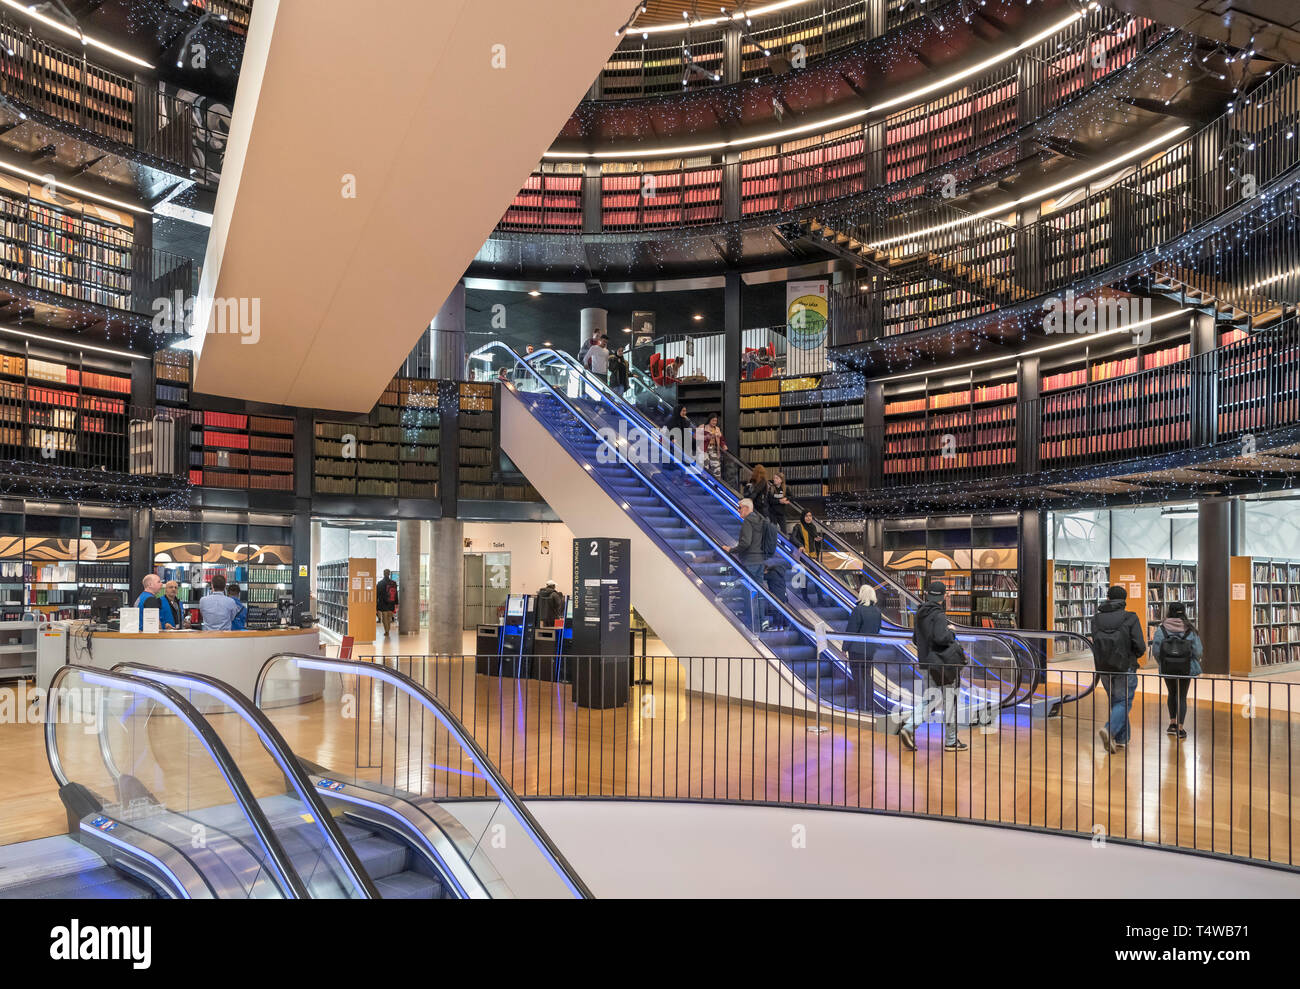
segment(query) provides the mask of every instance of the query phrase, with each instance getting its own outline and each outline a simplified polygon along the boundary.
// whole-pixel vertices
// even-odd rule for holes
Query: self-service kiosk
[[[507,598],[504,620],[501,631],[498,675],[517,677],[527,675],[525,657],[528,653],[526,647],[529,636],[530,605],[531,595],[511,595]]]

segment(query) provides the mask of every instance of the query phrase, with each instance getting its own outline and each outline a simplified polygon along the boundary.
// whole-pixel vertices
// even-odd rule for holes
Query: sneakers
[[[902,727],[899,732],[899,736],[902,743],[909,751],[916,751],[916,745],[912,729],[906,727]]]
[[[1175,722],[1171,722],[1166,729],[1165,733],[1169,735],[1176,735],[1179,729],[1177,724]]]
[[[959,739],[958,739],[945,743],[944,748],[945,751],[961,751],[969,748],[968,744]]]
[[[1186,730],[1179,725],[1175,733],[1177,738],[1180,740],[1186,739],[1189,736]]]
[[[1107,728],[1103,727],[1098,730],[1098,739],[1107,752],[1115,753],[1117,746]]]

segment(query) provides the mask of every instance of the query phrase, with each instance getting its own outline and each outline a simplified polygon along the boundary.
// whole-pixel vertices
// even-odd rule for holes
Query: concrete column
[[[444,518],[430,522],[428,652],[432,654],[463,655],[463,523],[457,519]]]
[[[399,634],[413,634],[419,631],[419,609],[420,537],[421,522],[417,520],[403,520],[397,522],[399,608],[397,617]]]
[[[311,526],[309,572],[310,600],[311,613],[315,615],[316,609],[317,585],[317,575],[316,568],[318,564],[325,562],[322,556],[322,528],[319,522],[313,522]]]
[[[739,272],[729,271],[725,274],[724,297],[724,374],[721,424],[729,451],[735,456],[740,455],[739,428],[739,384],[741,376],[741,356],[743,325],[742,298],[742,280]]]
[[[149,509],[136,509],[131,512],[131,529],[129,543],[130,576],[129,581],[129,600],[133,603],[142,590],[141,582],[144,576],[153,571],[153,511]]]
[[[465,335],[466,290],[463,281],[458,283],[433,319],[430,329],[430,357],[431,377],[435,379],[464,380],[466,356]]]
[[[1046,577],[1047,510],[1040,508],[1022,510],[1021,517],[1020,543],[1018,555],[1019,565],[1018,624],[1020,628],[1040,630],[1047,628],[1045,589]]]
[[[1200,502],[1198,508],[1198,579],[1195,623],[1204,644],[1203,670],[1207,673],[1228,673],[1230,644],[1228,619],[1230,595],[1229,558],[1231,553],[1232,505],[1230,499],[1208,499]]]
[[[583,308],[580,313],[580,331],[579,340],[575,352],[583,346],[598,332],[603,334],[607,333],[607,310],[600,308]]]

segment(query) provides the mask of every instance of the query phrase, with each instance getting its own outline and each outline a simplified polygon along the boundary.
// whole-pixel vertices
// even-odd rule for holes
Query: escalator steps
[[[128,879],[112,868],[106,866],[101,868],[42,879],[0,891],[0,898],[7,899],[149,899],[155,896],[152,890],[143,884]]]

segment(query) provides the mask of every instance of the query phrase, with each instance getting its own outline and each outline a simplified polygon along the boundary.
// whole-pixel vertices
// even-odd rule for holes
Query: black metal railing
[[[858,674],[889,710],[873,718],[826,714],[825,706],[840,699],[842,680],[808,680],[806,694],[795,697],[770,660],[649,657],[642,684],[626,686],[626,704],[596,709],[576,706],[572,691],[601,667],[576,657],[523,659],[518,681],[476,673],[475,657],[375,656],[370,660],[397,668],[438,698],[479,744],[519,796],[761,803],[914,814],[1151,845],[1291,866],[1296,865],[1300,684],[1230,677],[1162,678],[1154,670],[1137,672],[1127,744],[1110,752],[1098,735],[1110,716],[1109,682],[1048,718],[1038,717],[1031,701],[1000,708],[982,703],[967,671],[949,696],[914,671],[874,654],[856,661]],[[1043,696],[1079,696],[1093,677],[1091,668],[1045,670]],[[1186,683],[1185,738],[1170,733],[1169,689]],[[898,729],[913,711],[915,751],[908,750]],[[944,751],[944,736],[949,718],[965,750]],[[642,668],[629,657],[622,669],[642,678]]]
[[[1260,193],[1300,164],[1300,73],[1291,66],[1276,72],[1205,128],[1137,166],[1117,182],[1088,188],[1080,200],[1021,226],[1014,217],[963,217],[943,202],[908,216],[846,225],[845,233],[896,261],[896,271],[838,287],[830,300],[836,344],[849,344],[942,325],[1067,288],[1185,236],[1231,208],[1264,201]]]
[[[187,410],[133,406],[124,398],[72,391],[31,381],[27,385],[0,381],[0,459],[9,473],[35,473],[52,468],[76,468],[114,475],[137,475],[167,478],[181,484],[188,478],[191,416]]]
[[[115,71],[91,60],[88,49],[75,50],[57,46],[36,36],[29,26],[20,26],[0,13],[0,91],[11,101],[10,114],[16,117],[15,104],[186,169],[190,166],[194,139],[190,108],[182,99],[163,93],[150,81]]]

